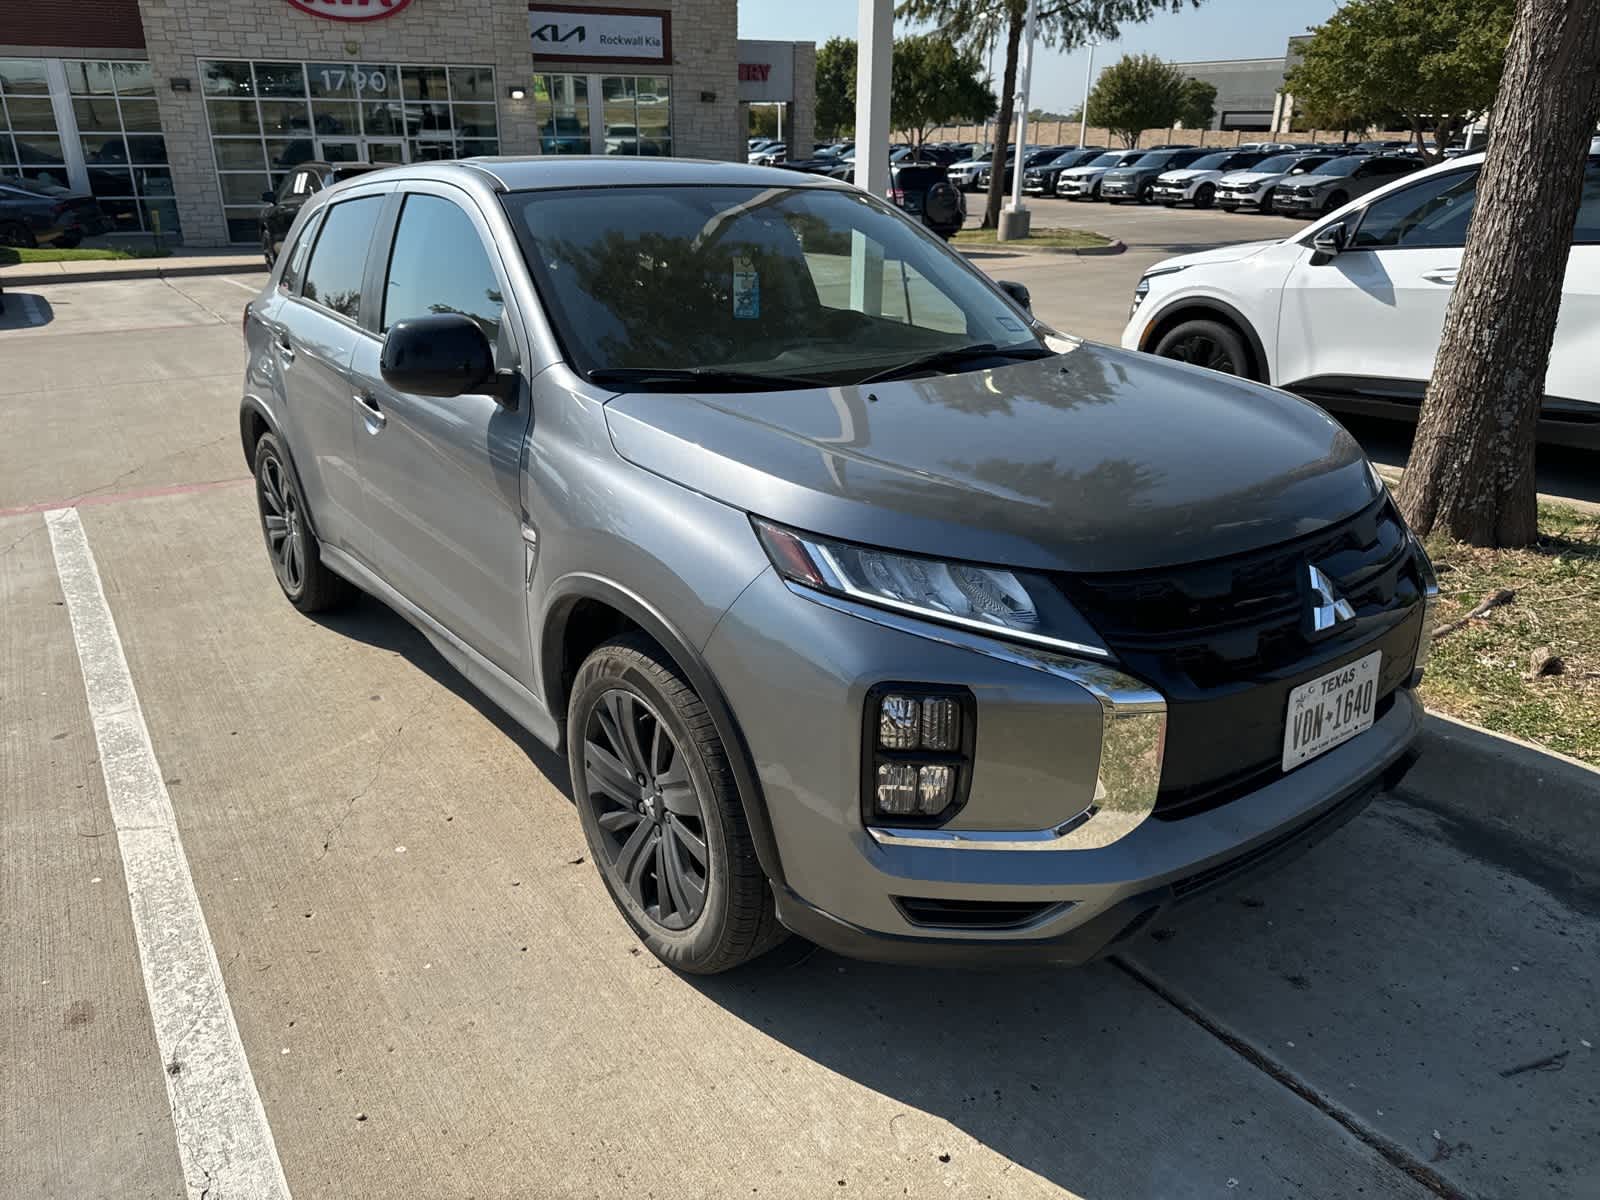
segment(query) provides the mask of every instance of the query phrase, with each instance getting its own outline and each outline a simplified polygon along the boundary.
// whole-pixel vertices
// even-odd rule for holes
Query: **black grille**
[[[1421,590],[1414,555],[1399,517],[1386,496],[1353,517],[1313,535],[1243,555],[1152,571],[1062,577],[1059,584],[1134,674],[1151,682],[1169,699],[1169,720],[1157,814],[1176,815],[1222,803],[1277,778],[1288,692],[1298,684],[1377,649],[1384,653],[1379,677],[1380,716],[1392,702],[1392,691],[1408,677],[1421,618]],[[1324,636],[1309,632],[1308,565],[1318,566],[1355,610],[1355,617]]]

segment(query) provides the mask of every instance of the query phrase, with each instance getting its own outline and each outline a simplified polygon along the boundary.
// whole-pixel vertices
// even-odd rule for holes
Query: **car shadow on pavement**
[[[54,319],[54,310],[49,300],[37,292],[7,290],[0,294],[0,306],[4,307],[0,314],[0,332],[39,328],[50,324]]]
[[[311,615],[311,619],[338,634],[399,655],[469,705],[523,751],[538,771],[570,801],[571,795],[570,778],[564,758],[545,746],[476,688],[437,651],[426,636],[382,602],[362,592],[340,609]]]

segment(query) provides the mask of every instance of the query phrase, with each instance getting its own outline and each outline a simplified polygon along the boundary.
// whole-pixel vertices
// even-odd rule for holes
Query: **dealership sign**
[[[530,3],[529,12],[531,49],[535,57],[548,59],[670,63],[670,14],[664,11],[617,8],[566,8]]]
[[[392,16],[409,5],[412,0],[286,0],[293,7],[316,16],[339,21],[352,22],[376,20]]]
[[[739,39],[737,43],[738,73],[738,100],[745,102],[792,102],[794,90],[794,42]]]

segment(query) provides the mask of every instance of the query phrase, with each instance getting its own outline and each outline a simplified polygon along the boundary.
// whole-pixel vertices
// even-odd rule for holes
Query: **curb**
[[[1400,785],[1395,797],[1439,815],[1476,835],[1470,838],[1487,857],[1520,858],[1554,889],[1600,905],[1600,889],[1593,884],[1600,875],[1600,769],[1524,741],[1429,711],[1424,720],[1419,763]]]
[[[234,260],[205,261],[176,265],[137,266],[112,269],[116,260],[109,260],[106,267],[71,272],[9,269],[0,272],[0,284],[8,287],[134,279],[169,278],[204,275],[266,273],[265,262],[244,263]]]
[[[1102,247],[1079,248],[1072,251],[1075,255],[1084,256],[1106,256],[1124,253],[1128,247],[1121,239],[1115,239],[1109,245]]]

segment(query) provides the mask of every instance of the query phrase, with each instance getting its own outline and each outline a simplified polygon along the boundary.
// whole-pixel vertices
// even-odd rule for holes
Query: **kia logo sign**
[[[553,21],[533,28],[531,35],[532,41],[550,44],[556,44],[575,41],[580,45],[586,41],[587,31],[584,25],[574,25],[564,28]]]
[[[339,21],[352,22],[376,20],[392,16],[408,6],[412,0],[286,0],[295,8],[318,17]]]

